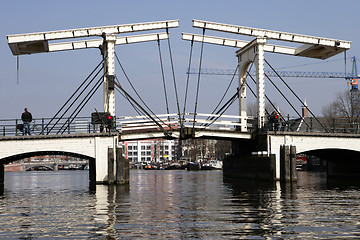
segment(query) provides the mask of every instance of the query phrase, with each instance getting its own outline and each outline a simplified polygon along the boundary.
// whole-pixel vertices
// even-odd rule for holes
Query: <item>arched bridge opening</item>
[[[305,154],[307,157],[307,170],[313,170],[326,171],[329,178],[359,178],[360,166],[360,151],[352,150],[348,149],[334,148],[330,148],[328,149],[316,149],[302,152],[298,152],[298,154]]]
[[[50,170],[54,171],[62,169],[64,166],[77,165],[79,169],[85,169],[88,165],[89,171],[89,181],[91,182],[92,179],[95,179],[96,172],[95,167],[95,158],[85,155],[77,153],[70,152],[58,151],[48,150],[50,151],[40,151],[26,152],[9,156],[4,158],[0,159],[0,177],[1,183],[4,183],[4,179],[5,165],[21,160],[34,157],[39,157],[48,156],[53,159],[48,159],[48,161],[27,161],[29,162],[22,161],[19,168],[21,171],[44,170]],[[79,160],[62,160],[61,157],[71,157]],[[64,168],[65,169],[71,169],[69,168]]]

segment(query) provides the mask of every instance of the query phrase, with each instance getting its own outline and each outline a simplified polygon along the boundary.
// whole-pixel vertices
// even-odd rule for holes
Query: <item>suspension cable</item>
[[[229,83],[227,88],[223,96],[216,107],[215,108],[212,113],[213,114],[217,109],[223,100],[227,93],[230,87],[237,72],[239,68],[239,64],[238,64],[235,70],[233,75],[232,76],[230,83]],[[209,117],[205,120],[211,120],[216,119],[213,121],[209,124],[205,124],[205,126],[208,126],[212,124],[220,118],[225,112],[223,112],[223,113],[216,117],[215,116]],[[237,91],[239,91],[244,85],[245,84],[249,87],[251,91],[254,95],[256,98],[256,95],[249,86],[246,81],[246,78],[245,80]],[[251,74],[249,73],[252,67],[254,62],[257,55],[256,53],[255,55],[252,62],[251,63],[249,71],[247,71],[247,76]],[[221,108],[222,109],[223,109],[229,101]],[[227,110],[229,106],[228,106],[225,111]],[[232,99],[235,97],[233,96],[231,99]],[[234,102],[232,101],[230,105]],[[238,96],[239,98],[239,95]]]
[[[269,77],[266,73],[265,75],[266,77],[272,84],[280,94],[286,101],[296,113],[301,119],[302,116],[301,115],[286,97],[282,92]],[[304,122],[307,126],[307,127],[311,128],[310,127],[306,122],[305,120]],[[281,114],[278,112],[277,110],[278,114]]]
[[[232,76],[230,83],[229,83],[227,88],[223,96],[216,107],[215,108],[212,112],[212,115],[215,112],[223,100],[227,93],[233,81],[236,74],[239,69],[239,64],[238,64],[235,70],[233,75]],[[252,62],[251,63],[250,68],[247,72],[247,76],[250,75],[250,71],[254,63],[255,59],[257,55],[256,53],[255,55]],[[256,95],[249,86],[246,81],[246,78],[245,80],[242,84],[238,90],[242,88],[244,86],[245,82],[246,84],[250,89],[256,98]],[[216,117],[212,116],[214,117],[209,117],[205,120],[212,120]],[[221,117],[222,115],[222,114],[216,118],[215,121]],[[214,121],[210,124],[211,125]],[[222,109],[224,107],[223,105]],[[228,109],[227,107],[226,109]]]
[[[182,126],[182,122],[180,109],[178,95],[177,86],[176,82],[175,75],[174,67],[172,54],[170,42],[170,38],[168,37],[167,39],[169,52],[171,64],[173,80],[174,87],[176,99],[178,114],[179,116],[180,126]],[[168,27],[166,30],[166,31],[169,36],[168,29]]]
[[[68,127],[71,124],[86,105],[92,97],[102,84],[102,78],[104,77],[101,77],[99,83],[96,88],[87,99],[85,98],[82,105],[82,107],[80,104],[78,108],[80,108],[76,113],[74,112],[75,114],[68,123]],[[62,134],[66,131],[66,127],[62,132]],[[66,124],[65,122],[64,126]],[[86,102],[85,100],[86,99]]]
[[[155,123],[160,129],[162,131],[163,131],[165,136],[171,136],[171,134],[166,131],[161,124],[152,117],[140,104],[125,91],[119,84],[115,82],[114,84],[134,103]],[[155,116],[158,118],[156,115]]]
[[[76,90],[70,97],[63,105],[58,111],[46,125],[42,130],[43,131],[39,134],[43,134],[45,129],[46,129],[64,108],[83,86],[94,73],[99,67],[103,62],[105,60],[102,60],[94,69],[88,76],[80,85]],[[59,117],[55,124],[54,124],[48,132],[49,135],[49,133],[57,124],[60,120],[66,113],[85,90],[93,81],[103,68],[102,66],[97,73],[95,75],[90,81],[88,84],[79,95],[67,109],[62,115],[63,116]]]
[[[279,78],[287,87],[300,102],[312,115],[315,119],[328,134],[329,131],[325,127],[312,112],[305,104],[297,95],[283,79],[275,70],[268,62],[266,59],[265,61],[270,68],[274,71]]]
[[[188,88],[190,75],[190,71],[187,72],[187,77],[185,93],[184,105],[183,114],[183,121],[185,121],[186,106],[187,102]],[[193,46],[194,40],[194,34],[192,37],[190,51],[189,61],[188,65],[188,69],[190,69],[191,65],[192,57]]]
[[[158,45],[158,49],[160,61],[161,70],[163,86],[165,99],[166,107],[167,114],[169,115],[169,109],[167,93],[166,85],[165,80],[163,65],[162,56],[161,52],[160,41],[160,40],[158,35],[158,39],[157,41]]]
[[[280,112],[278,112],[276,107],[275,105],[265,93],[265,97],[266,99],[271,105],[274,109],[280,116],[283,119],[285,119]],[[256,99],[257,97],[256,93],[252,90],[250,86],[247,83],[247,86],[253,94],[255,97]],[[251,76],[249,71],[248,73],[248,76],[252,79],[255,84],[257,84],[255,79],[254,79],[252,75]],[[268,116],[270,116],[270,115],[266,108],[265,107],[265,111]]]
[[[119,90],[118,88],[115,89],[128,101],[133,108],[139,115],[144,115],[140,113],[142,112],[131,102],[129,98],[120,91]],[[115,78],[118,84],[120,85],[119,79],[118,79],[116,75],[115,74]]]
[[[103,74],[96,83],[79,104],[75,109],[71,115],[70,114],[69,119],[71,119],[77,110],[80,108],[80,112],[82,109],[89,100],[93,95],[100,86],[102,82],[104,75],[105,74]],[[59,133],[63,128],[66,124],[65,122],[61,127],[56,134],[60,134]],[[74,118],[69,122],[71,123],[74,119]],[[65,128],[63,132],[62,133],[67,129]],[[86,103],[83,105],[84,101]],[[89,97],[90,95],[90,98]]]
[[[219,102],[215,108],[212,112],[212,114],[215,112],[225,97],[234,79],[239,68],[239,66],[238,64],[232,76],[231,80],[228,85],[226,90],[225,91],[225,92]]]
[[[216,113],[214,114],[218,116],[214,116],[209,119],[213,122],[204,124],[205,127],[207,127],[211,125],[221,117],[232,104],[238,97],[239,96],[238,91],[221,107]],[[214,113],[213,111],[212,115]],[[207,120],[209,120],[208,118]]]
[[[197,110],[198,99],[199,91],[200,81],[202,62],[203,54],[204,38],[205,32],[205,28],[203,28],[203,37],[201,47],[200,59],[199,66],[199,70],[197,84],[196,98],[195,105],[194,114],[193,125],[193,129],[194,131],[196,118]]]
[[[122,92],[121,92],[119,88],[116,88],[116,89],[130,104],[136,112],[140,115],[144,115],[146,116],[142,119],[145,120],[147,118],[148,120],[152,120],[145,114],[147,113],[144,112],[133,103],[129,98],[129,97]],[[116,75],[115,76],[115,77],[117,81],[117,82],[120,86],[120,83]]]
[[[165,125],[167,125],[170,129],[172,125],[164,123],[149,107],[144,101],[139,94],[133,85],[125,71],[125,70],[122,65],[115,51],[115,56],[119,65],[122,70],[123,73],[128,82],[135,93],[140,100],[148,110],[150,112],[160,121]]]

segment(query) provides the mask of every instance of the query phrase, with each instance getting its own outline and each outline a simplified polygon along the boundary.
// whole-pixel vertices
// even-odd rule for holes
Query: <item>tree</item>
[[[360,92],[355,92],[345,91],[338,94],[335,101],[326,106],[322,107],[322,113],[328,126],[338,129],[340,128],[345,129],[350,128],[354,128],[354,126],[358,126],[358,122],[360,114]]]

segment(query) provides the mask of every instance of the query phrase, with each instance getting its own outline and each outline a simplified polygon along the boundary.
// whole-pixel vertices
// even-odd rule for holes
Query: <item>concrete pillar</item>
[[[105,33],[104,40],[104,45],[105,49],[104,53],[106,58],[105,57],[104,68],[104,112],[109,112],[111,116],[115,116],[115,94],[113,81],[115,80],[115,49],[116,35],[110,35],[112,34],[106,35]]]
[[[89,160],[89,178],[90,186],[92,186],[96,185],[96,166],[95,162],[96,162],[94,158],[93,160]]]
[[[296,169],[296,148],[295,146],[281,145],[280,148],[280,180],[283,181],[295,181],[297,180]]]
[[[116,151],[116,184],[129,184],[129,162],[127,158],[126,160],[123,154],[123,148],[117,148]]]
[[[296,154],[296,146],[290,146],[290,171],[291,181],[297,181],[297,177],[296,164],[297,157]]]
[[[283,181],[290,181],[290,150],[289,146],[285,145],[281,145],[280,148],[280,180]]]
[[[107,183],[110,184],[114,184],[115,177],[114,176],[114,149],[112,148],[108,148],[108,178]]]

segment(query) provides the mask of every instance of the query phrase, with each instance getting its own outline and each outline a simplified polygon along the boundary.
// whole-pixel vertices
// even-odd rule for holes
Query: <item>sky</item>
[[[266,29],[352,41],[351,49],[346,52],[347,62],[343,53],[325,60],[266,53],[265,57],[275,69],[285,71],[307,71],[338,72],[351,71],[351,56],[360,57],[360,31],[358,31],[358,12],[360,1],[356,0],[335,1],[331,0],[304,0],[300,1],[284,0],[264,0],[254,1],[226,0],[222,1],[204,0],[161,1],[157,0],[147,1],[134,0],[130,1],[112,0],[105,1],[73,0],[52,1],[44,0],[14,0],[2,2],[0,10],[0,119],[18,119],[26,106],[35,118],[52,117],[60,108],[100,61],[101,57],[99,49],[93,49],[24,55],[19,58],[19,75],[17,75],[17,58],[13,56],[7,43],[6,35],[37,32],[169,20],[180,20],[180,27],[169,30],[176,85],[178,89],[180,109],[183,110],[185,89],[190,52],[190,43],[181,39],[181,32],[202,34],[202,30],[191,27],[193,19]],[[166,113],[166,108],[157,42],[149,42],[116,46],[116,52],[129,78],[144,100],[156,114]],[[322,107],[334,101],[338,94],[349,89],[344,79],[327,79],[287,78],[286,80],[300,98],[305,100],[313,113],[320,116]],[[197,110],[200,113],[211,113],[231,80],[231,76],[204,76],[200,78],[199,98]],[[237,61],[234,48],[205,44],[203,50],[202,67],[213,69],[235,69]],[[177,109],[167,40],[161,42],[161,46],[170,112],[176,113]],[[285,115],[295,116],[295,112],[290,108],[272,86],[266,82],[266,93]],[[82,111],[79,116],[90,116],[91,112],[103,110],[103,91],[100,89]],[[116,93],[116,116],[133,116],[137,114],[123,97]],[[187,102],[186,112],[194,112],[197,79],[197,75],[190,75],[190,85]],[[197,68],[199,64],[201,43],[194,43],[191,67]],[[207,35],[251,40],[253,38],[219,32],[206,31]],[[116,75],[125,88],[133,95],[119,66],[116,63]],[[238,101],[231,106],[226,114],[238,115]],[[285,92],[299,112],[302,104],[294,97]],[[235,92],[238,83],[236,79],[232,84],[227,99]],[[249,92],[248,102],[256,102]],[[280,81],[274,80],[282,88]],[[128,36],[124,34],[118,36]]]

